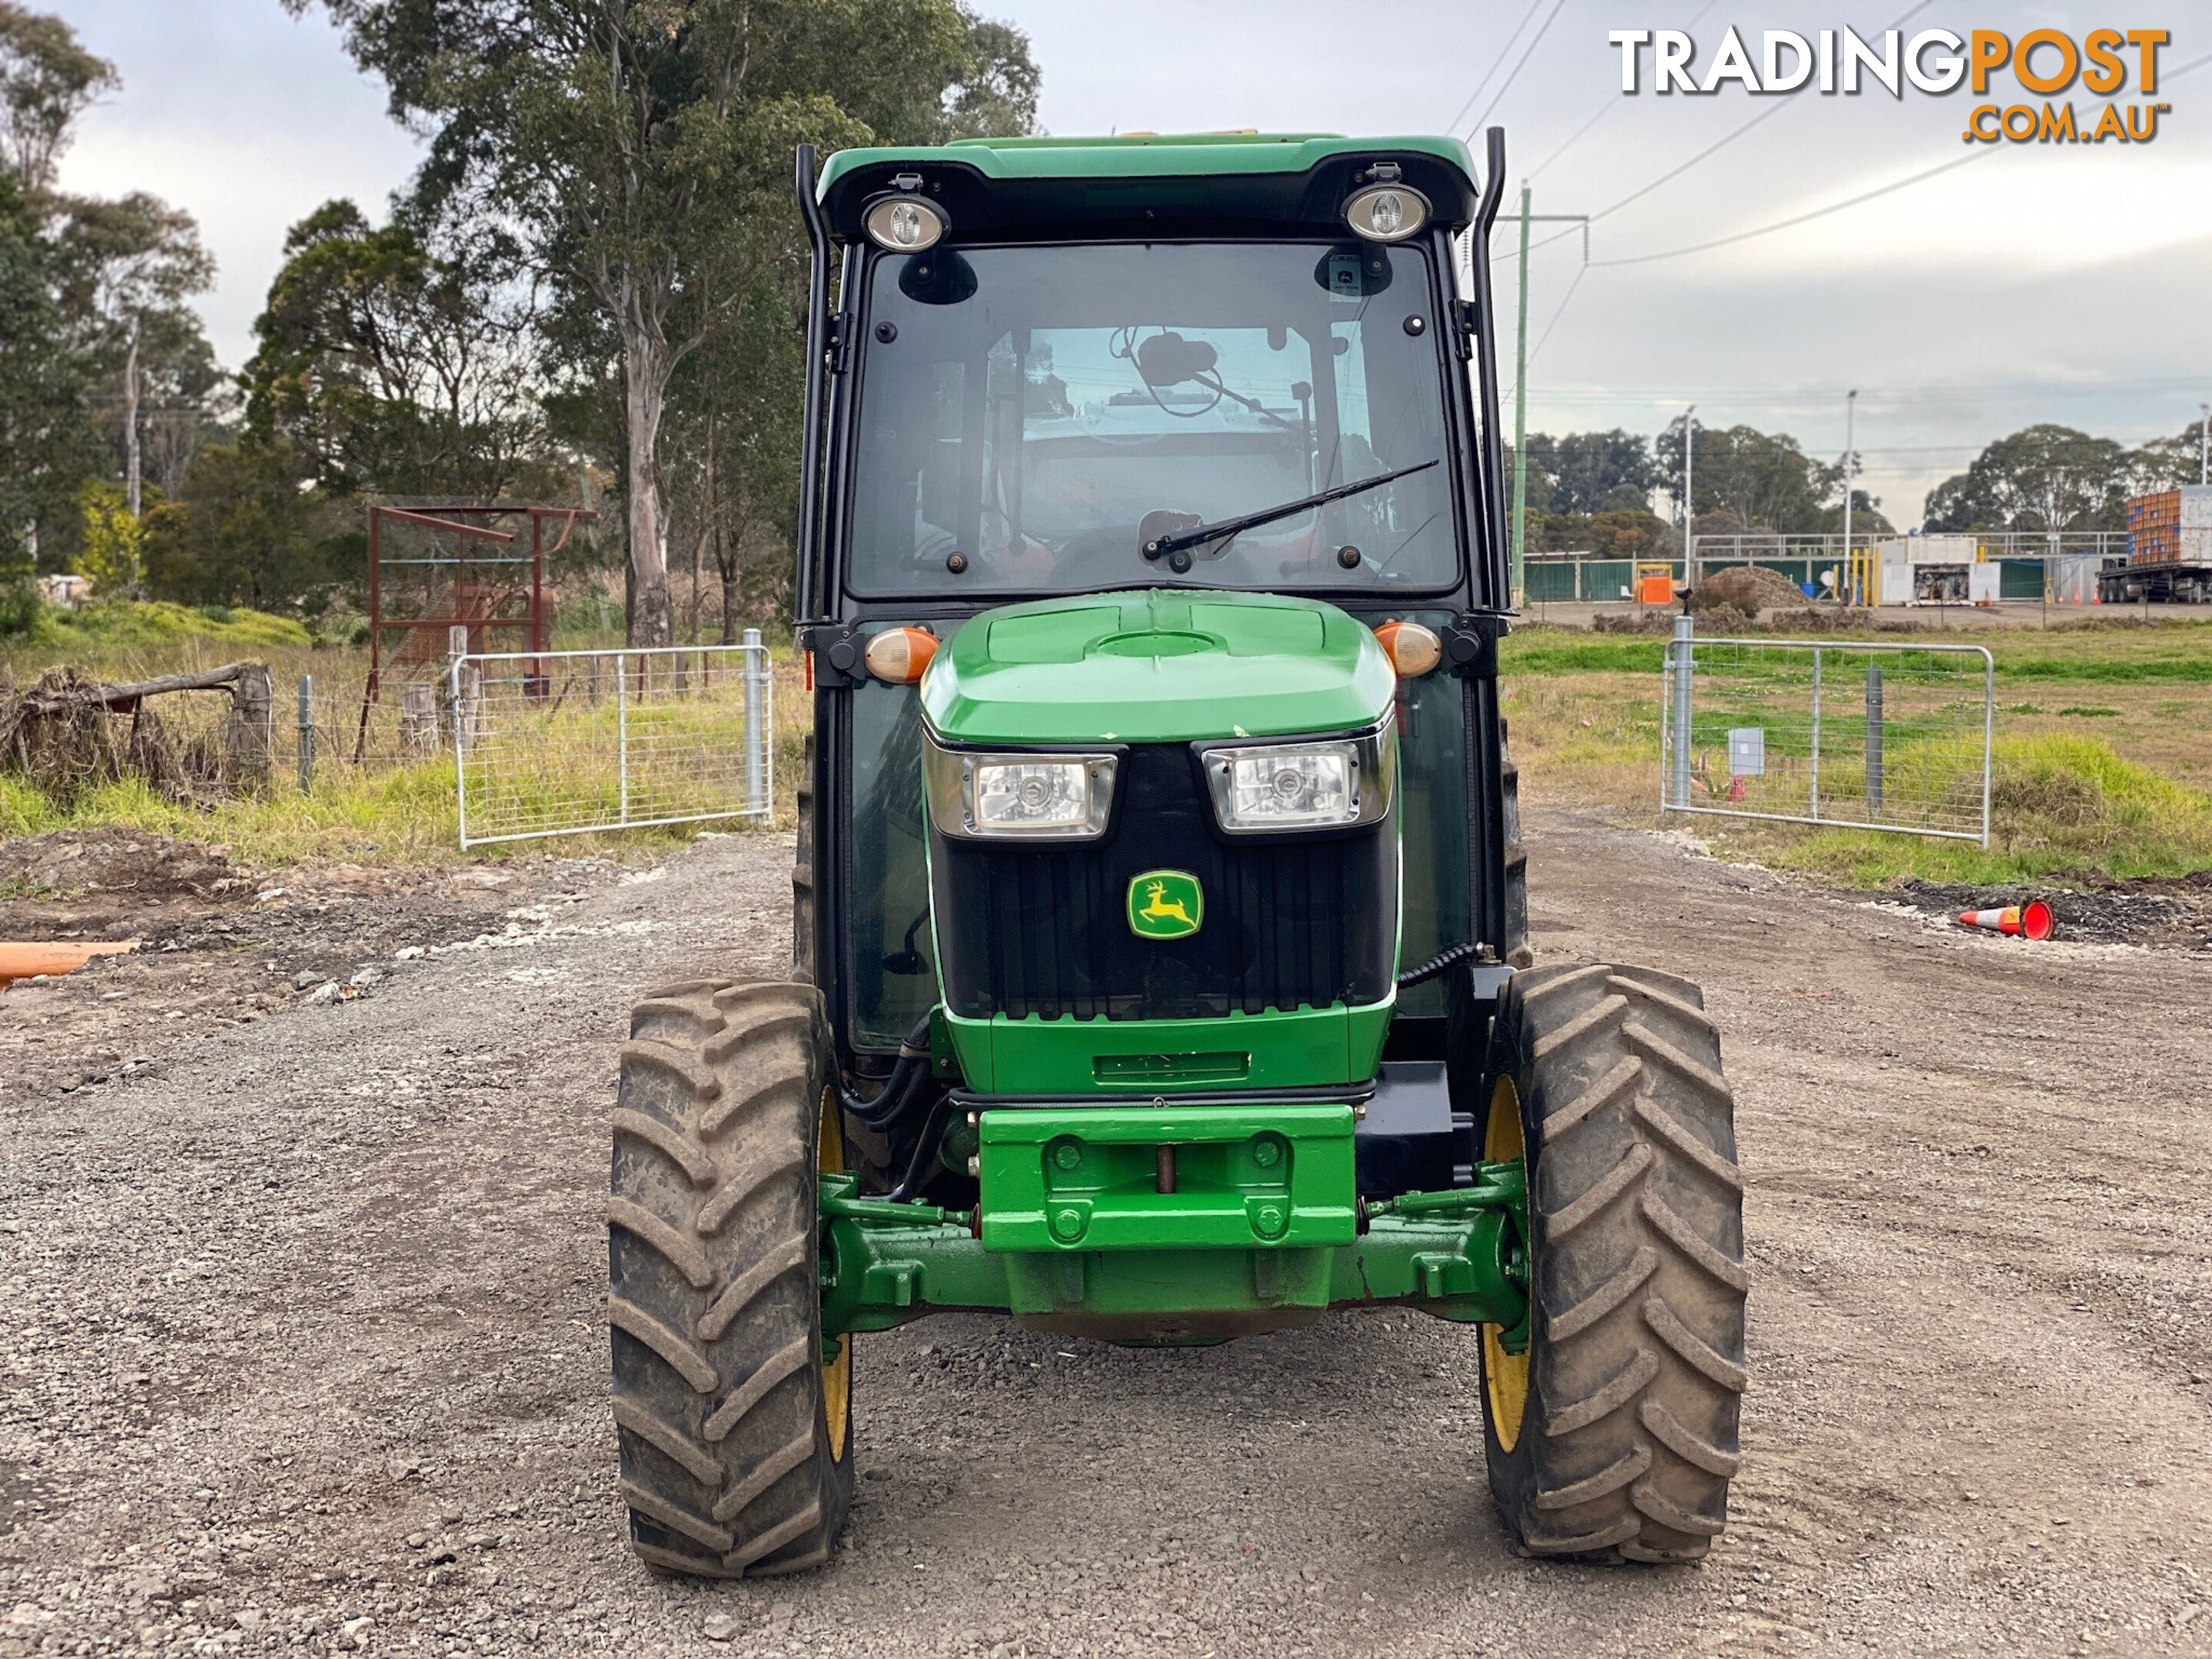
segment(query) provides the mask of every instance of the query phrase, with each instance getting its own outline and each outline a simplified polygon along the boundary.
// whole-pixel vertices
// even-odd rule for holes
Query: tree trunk
[[[635,647],[665,647],[673,643],[673,617],[666,558],[665,530],[658,483],[657,446],[668,374],[665,349],[635,316],[623,318],[626,420],[629,467],[628,502],[633,600],[628,622],[628,641]]]
[[[134,315],[131,322],[129,345],[124,379],[125,408],[125,440],[127,510],[134,523],[141,516],[143,467],[139,412],[139,370],[140,319]],[[135,591],[129,596],[137,599]]]
[[[738,579],[734,559],[727,556],[723,526],[718,515],[714,527],[714,562],[720,579],[721,594],[720,642],[726,645],[736,643],[738,635],[737,617]]]

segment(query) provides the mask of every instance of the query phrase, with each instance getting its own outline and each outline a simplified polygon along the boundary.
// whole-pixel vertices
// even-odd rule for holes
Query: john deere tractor
[[[621,1490],[642,1559],[682,1574],[773,1573],[823,1563],[847,1515],[869,1334],[942,1310],[997,1312],[1037,1331],[1135,1345],[1200,1345],[1372,1311],[1411,1310],[1466,1326],[1491,1487],[1511,1540],[1534,1554],[1662,1563],[1698,1559],[1721,1531],[1737,1455],[1746,1280],[1731,1101],[1698,990],[1670,975],[1610,963],[1530,965],[1516,783],[1499,709],[1498,643],[1511,624],[1487,246],[1504,174],[1500,132],[1480,169],[1455,140],[1242,134],[969,141],[797,158],[812,256],[796,593],[814,720],[799,809],[793,971],[785,981],[671,984],[635,1007],[612,1126],[610,1315]]]

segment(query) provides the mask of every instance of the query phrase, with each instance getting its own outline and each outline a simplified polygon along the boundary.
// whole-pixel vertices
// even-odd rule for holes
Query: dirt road
[[[860,1344],[860,1501],[836,1565],[804,1578],[708,1587],[650,1577],[623,1547],[605,1396],[604,1127],[622,1012],[641,987],[700,972],[767,973],[781,956],[787,842],[709,840],[641,880],[605,872],[400,963],[356,1001],[270,999],[257,1024],[141,1021],[129,1073],[65,1064],[71,1043],[116,1048],[115,1010],[174,952],[0,999],[0,1652],[1281,1655],[2193,1654],[2212,1652],[2212,955],[2118,945],[2025,946],[1799,890],[1589,819],[1532,812],[1537,945],[1545,957],[1609,953],[1703,979],[1738,1092],[1754,1277],[1744,1470],[1729,1537],[1699,1571],[1607,1571],[1517,1560],[1503,1543],[1483,1487],[1472,1335],[1429,1321],[1358,1316],[1205,1352],[1141,1352],[1036,1336],[982,1317],[931,1322]]]

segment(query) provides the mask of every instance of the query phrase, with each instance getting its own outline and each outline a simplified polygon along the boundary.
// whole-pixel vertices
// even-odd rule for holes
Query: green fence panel
[[[1570,562],[1543,562],[1529,561],[1524,563],[1524,578],[1527,598],[1531,602],[1566,602],[1575,599],[1576,567]]]

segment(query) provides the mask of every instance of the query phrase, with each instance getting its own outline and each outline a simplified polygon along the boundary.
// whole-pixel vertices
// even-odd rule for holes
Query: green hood
[[[1264,594],[1153,590],[1036,602],[985,611],[968,622],[933,661],[920,686],[923,712],[933,732],[959,744],[1018,745],[1113,741],[1137,743],[1349,731],[1373,724],[1388,710],[1395,693],[1395,674],[1370,629],[1326,603]]]

